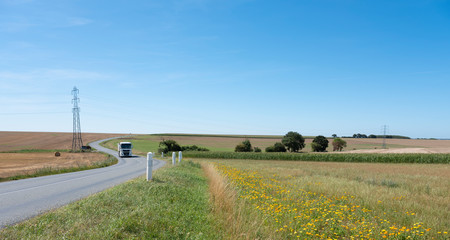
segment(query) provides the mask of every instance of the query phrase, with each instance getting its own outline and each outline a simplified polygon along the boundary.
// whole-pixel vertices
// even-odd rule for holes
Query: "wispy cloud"
[[[77,17],[70,17],[72,18],[68,18],[68,25],[71,26],[80,26],[87,25],[93,22],[93,20],[85,18]]]
[[[18,32],[26,30],[30,28],[31,27],[36,26],[36,24],[30,23],[26,21],[10,21],[12,22],[8,22],[0,23],[0,31],[7,32]]]

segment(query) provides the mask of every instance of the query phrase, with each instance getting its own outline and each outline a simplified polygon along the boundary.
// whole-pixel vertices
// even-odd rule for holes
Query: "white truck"
[[[133,147],[131,142],[122,142],[118,143],[118,153],[119,157],[132,157],[132,147]]]

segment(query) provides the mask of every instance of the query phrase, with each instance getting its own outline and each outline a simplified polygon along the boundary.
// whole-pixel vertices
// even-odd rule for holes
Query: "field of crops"
[[[275,239],[424,239],[448,239],[448,203],[448,166],[424,165],[402,165],[390,171],[388,163],[381,166],[371,164],[337,163],[323,163],[240,161],[217,161],[215,166],[230,182],[236,189],[240,199],[254,211],[259,213],[266,226],[273,229]],[[417,180],[426,180],[418,184]],[[374,179],[379,176],[385,179]],[[419,171],[411,170],[419,167]]]
[[[186,152],[182,154],[186,157],[195,158],[222,159],[240,159],[263,160],[277,160],[300,161],[310,161],[333,162],[358,162],[381,163],[450,163],[450,154],[346,154],[318,153],[269,153],[223,152]]]

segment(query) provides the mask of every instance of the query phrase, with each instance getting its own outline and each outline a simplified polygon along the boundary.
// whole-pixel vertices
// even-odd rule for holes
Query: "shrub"
[[[181,151],[209,151],[209,149],[201,147],[199,147],[196,145],[185,145],[187,146],[182,146],[181,149]]]
[[[305,147],[304,141],[305,141],[302,135],[296,132],[290,131],[283,137],[282,142],[287,149],[291,152],[297,152]]]
[[[164,140],[160,142],[159,145],[162,148],[158,148],[158,151],[159,153],[163,152],[165,153],[177,151],[181,151],[182,149],[181,147],[176,141],[172,140],[166,140],[162,139]]]
[[[252,146],[249,140],[247,140],[249,139],[245,140],[241,143],[236,146],[235,148],[235,152],[251,152],[253,151]]]
[[[254,152],[262,152],[262,150],[258,147],[254,147]]]
[[[316,137],[315,137],[311,145],[313,151],[316,152],[325,152],[325,151],[328,146],[329,141],[324,137],[325,136],[320,135]]]
[[[332,143],[333,147],[333,151],[342,151],[344,147],[347,147],[347,145],[346,141],[341,139],[342,138],[335,138]]]
[[[285,146],[281,142],[277,142],[272,146],[270,146],[265,149],[266,152],[285,152],[287,151]]]

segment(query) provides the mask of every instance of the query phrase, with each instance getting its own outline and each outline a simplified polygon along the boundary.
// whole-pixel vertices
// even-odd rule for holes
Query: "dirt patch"
[[[103,161],[107,159],[106,155],[98,153],[69,153],[63,152],[60,157],[56,157],[52,151],[47,153],[0,153],[0,178],[4,178],[19,175],[31,174],[40,169],[49,167],[57,169],[83,166],[88,165],[92,165],[93,163]]]
[[[0,152],[16,150],[29,149],[71,149],[72,145],[72,133],[64,133],[42,132],[0,132]],[[111,137],[123,136],[125,134],[113,134],[91,133],[82,133],[82,138],[84,146],[85,145],[90,142]]]

